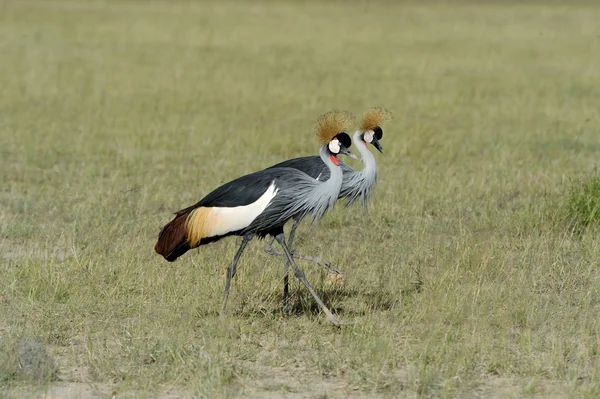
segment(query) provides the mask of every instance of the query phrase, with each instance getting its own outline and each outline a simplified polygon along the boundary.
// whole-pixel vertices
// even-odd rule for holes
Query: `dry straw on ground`
[[[573,184],[593,173],[598,164],[600,76],[600,8],[592,4],[485,2],[254,2],[81,1],[4,1],[0,8],[0,341],[15,343],[30,336],[42,343],[56,364],[60,380],[51,387],[92,383],[102,392],[174,393],[192,397],[521,397],[525,396],[598,397],[599,277],[600,247],[594,223],[574,232],[565,213]],[[319,114],[338,107],[359,115],[370,106],[384,106],[395,114],[382,140],[385,154],[376,153],[379,181],[368,213],[340,206],[310,231],[301,226],[294,248],[328,260],[345,272],[342,286],[332,284],[323,270],[306,262],[301,265],[330,309],[357,325],[337,330],[328,325],[305,290],[293,281],[293,316],[287,320],[281,312],[282,260],[264,255],[261,242],[253,242],[239,264],[226,319],[217,317],[223,290],[223,272],[239,243],[233,238],[209,245],[170,265],[152,251],[159,229],[176,210],[193,203],[221,183],[292,157],[317,154],[312,124]],[[1,396],[16,396],[33,386],[12,377],[1,381]]]

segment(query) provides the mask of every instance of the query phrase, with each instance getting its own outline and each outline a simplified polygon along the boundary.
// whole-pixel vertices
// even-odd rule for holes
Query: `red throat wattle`
[[[336,156],[334,155],[330,155],[330,158],[333,163],[337,166],[339,166],[339,162]]]

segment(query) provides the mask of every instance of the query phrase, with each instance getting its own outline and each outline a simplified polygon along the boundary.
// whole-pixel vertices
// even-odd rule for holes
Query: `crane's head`
[[[352,125],[355,119],[348,111],[331,111],[323,115],[318,119],[317,126],[317,135],[322,145],[326,147],[332,161],[335,165],[339,165],[336,155],[343,154],[356,159],[357,157],[350,152],[351,141],[350,137],[346,132]]]
[[[343,154],[349,156],[357,160],[357,157],[348,149],[351,145],[351,140],[349,135],[345,132],[341,132],[334,136],[332,140],[330,140],[327,146],[332,161],[335,165],[339,165],[339,162],[337,160],[337,154]]]
[[[379,142],[383,136],[383,130],[380,125],[392,118],[391,114],[388,110],[378,107],[373,107],[364,112],[361,122],[361,139],[367,144],[372,144],[379,151],[383,154],[383,150]]]

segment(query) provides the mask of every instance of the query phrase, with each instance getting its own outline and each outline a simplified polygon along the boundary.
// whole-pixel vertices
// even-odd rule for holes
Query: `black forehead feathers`
[[[336,135],[335,138],[337,138],[344,147],[349,148],[350,148],[351,144],[351,140],[350,136],[346,133],[345,132],[341,132]]]
[[[373,129],[374,133],[374,134],[377,140],[381,140],[383,136],[383,131],[381,127],[377,126]]]

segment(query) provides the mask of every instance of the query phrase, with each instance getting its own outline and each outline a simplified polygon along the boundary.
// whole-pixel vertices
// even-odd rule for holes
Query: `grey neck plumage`
[[[327,211],[335,205],[342,187],[343,179],[343,172],[340,167],[335,165],[330,158],[330,153],[327,145],[323,145],[320,150],[320,157],[330,171],[330,177],[324,181],[317,180],[301,172],[302,179],[296,183],[294,192],[293,205],[291,209],[291,213],[295,219],[301,220],[311,214],[313,217],[313,223],[321,218]]]
[[[368,148],[366,143],[361,138],[362,131],[356,131],[353,136],[353,140],[362,158],[364,168],[359,171],[353,170],[348,167],[349,170],[344,170],[343,186],[340,194],[340,198],[347,198],[347,206],[353,204],[357,199],[361,198],[363,207],[365,207],[369,196],[375,185],[377,177],[377,167],[375,157]]]
[[[321,158],[328,168],[330,173],[330,178],[317,184],[314,191],[315,199],[315,204],[322,204],[318,207],[324,209],[320,212],[316,212],[320,215],[317,218],[321,217],[329,207],[333,207],[338,198],[343,182],[343,173],[340,167],[334,164],[331,159],[329,150],[326,144],[320,148],[320,156]]]
[[[296,170],[293,177],[293,181],[287,180],[293,185],[288,190],[284,190],[274,199],[275,207],[280,207],[286,210],[276,215],[278,221],[293,218],[299,221],[312,214],[313,223],[321,218],[328,210],[334,206],[337,201],[342,185],[344,177],[343,171],[331,161],[327,145],[321,147],[320,152],[320,157],[327,167],[330,173],[330,177],[323,181],[313,178],[307,174]],[[279,200],[280,204],[276,204]]]

